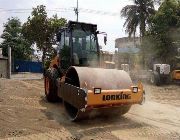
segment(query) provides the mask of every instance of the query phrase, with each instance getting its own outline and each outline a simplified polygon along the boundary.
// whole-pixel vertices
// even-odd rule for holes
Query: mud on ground
[[[107,118],[103,117],[90,120],[86,120],[79,122],[70,122],[61,103],[51,104],[47,102],[44,95],[43,80],[10,80],[0,79],[0,139],[29,139],[58,139],[76,140],[80,139],[84,140],[99,139],[105,140],[103,139],[136,140],[170,140],[168,139],[176,140],[180,140],[180,86],[176,85],[172,85],[157,87],[151,85],[145,84],[147,99],[146,103],[142,106],[138,105],[133,106],[127,114],[123,116],[112,116]]]

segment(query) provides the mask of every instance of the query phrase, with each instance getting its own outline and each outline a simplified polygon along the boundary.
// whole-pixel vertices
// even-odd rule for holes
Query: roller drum
[[[70,84],[77,87],[88,90],[92,90],[95,88],[101,88],[102,90],[119,89],[129,89],[130,86],[132,86],[132,81],[128,73],[122,70],[110,69],[97,68],[81,67],[77,67],[71,66],[68,70],[66,74],[65,83]],[[64,102],[65,108],[72,121],[78,120],[83,118],[86,117],[96,116],[102,114],[110,114],[119,113],[119,115],[121,115],[127,112],[130,108],[130,106],[125,106],[106,108],[87,110],[83,111],[73,106],[68,102],[66,101]],[[110,111],[112,113],[107,113]]]

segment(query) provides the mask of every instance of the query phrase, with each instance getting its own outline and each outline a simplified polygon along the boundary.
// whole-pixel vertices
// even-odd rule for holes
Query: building
[[[115,48],[117,49],[116,56],[116,63],[118,66],[119,69],[121,66],[121,64],[129,64],[131,68],[133,68],[135,64],[136,58],[136,56],[140,50],[139,48],[140,44],[140,38],[138,37],[132,38],[126,37],[122,37],[124,38],[117,38],[115,41]]]
[[[140,46],[140,38],[138,37],[132,38],[126,37],[122,37],[124,38],[117,38],[115,41],[115,48],[119,49],[118,50],[118,52],[123,53],[137,53],[139,51],[138,46]]]
[[[3,57],[2,52],[2,48],[0,48],[0,78],[7,78],[8,76],[8,59],[9,58]]]

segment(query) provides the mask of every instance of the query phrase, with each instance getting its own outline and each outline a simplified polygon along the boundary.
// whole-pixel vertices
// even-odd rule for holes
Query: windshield
[[[89,31],[85,31],[78,29],[74,29],[72,33],[73,49],[73,53],[74,63],[77,65],[90,65],[98,61],[98,54],[97,43],[97,39],[96,35]]]

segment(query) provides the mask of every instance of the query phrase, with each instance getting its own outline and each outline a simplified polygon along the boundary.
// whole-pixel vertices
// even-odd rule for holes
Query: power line
[[[23,10],[23,8],[9,9],[0,8],[0,11],[21,11],[32,10],[34,8],[24,8]],[[61,9],[62,11],[62,9],[65,10],[72,10],[73,8],[74,7],[65,8],[60,7],[56,8],[51,8],[55,10]],[[48,9],[48,8],[47,7],[47,9]]]
[[[13,13],[31,13],[32,11],[32,9],[0,9],[0,12],[4,12]],[[61,8],[60,10],[56,9],[48,9],[45,11],[50,12],[58,12],[56,13],[63,12],[70,12],[73,10],[65,8],[63,9]]]
[[[118,16],[121,14],[119,13],[111,12],[96,10],[90,9],[86,9],[80,8],[79,11],[87,13],[95,14],[104,15],[114,16]]]
[[[105,15],[112,16],[118,16],[121,14],[119,13],[104,11],[97,10],[91,9],[78,8],[78,10],[77,12],[77,8],[55,8],[53,9],[46,9],[47,12],[58,12],[56,13],[63,12],[71,12],[75,11],[75,13],[77,16],[77,21],[78,19],[78,14],[79,12],[91,14]],[[32,9],[4,9],[0,8],[0,12],[16,13],[31,13]]]

